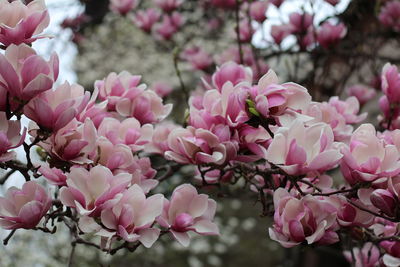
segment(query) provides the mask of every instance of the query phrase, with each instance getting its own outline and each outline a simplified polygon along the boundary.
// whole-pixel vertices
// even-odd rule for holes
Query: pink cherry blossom
[[[119,237],[128,242],[132,242],[139,241],[147,248],[151,247],[158,238],[160,233],[160,229],[152,227],[155,220],[162,213],[164,197],[160,194],[153,195],[147,199],[141,188],[137,185],[133,185],[127,190],[109,202],[113,203],[103,210],[100,217],[102,225],[107,228],[105,230],[91,218],[87,217],[83,217],[80,221],[80,228],[85,232],[94,232],[110,244],[114,237]]]
[[[143,149],[144,145],[150,142],[152,136],[153,130],[153,126],[149,124],[145,124],[141,126],[139,121],[134,118],[128,118],[120,122],[119,120],[112,118],[105,118],[101,123],[98,128],[98,135],[106,137],[113,145],[124,144],[131,148],[132,151],[135,152]]]
[[[335,144],[332,130],[326,123],[317,123],[307,127],[299,120],[295,120],[290,127],[282,127],[278,129],[269,147],[265,156],[266,160],[278,166],[290,175],[301,175],[311,171],[325,171],[330,169],[338,163],[342,156]]]
[[[150,8],[146,10],[139,10],[135,15],[133,20],[136,25],[145,32],[150,33],[152,29],[154,24],[158,21],[161,15],[160,12],[153,8]]]
[[[399,18],[400,14],[400,2],[394,0],[392,1],[388,1],[383,7],[380,12],[379,17],[379,21],[384,25],[391,28],[395,31],[400,31],[400,22],[398,18]]]
[[[12,149],[19,147],[24,141],[26,133],[26,127],[23,130],[21,134],[21,125],[20,121],[8,120],[4,112],[0,112],[0,162],[5,162],[13,159],[17,156],[15,151],[8,151]]]
[[[42,92],[49,90],[58,76],[58,58],[56,54],[53,54],[48,62],[38,55],[36,53],[33,49],[26,45],[23,44],[18,46],[10,45],[6,50],[4,55],[0,53],[0,81],[1,87],[5,88],[11,97],[15,97],[21,101],[26,102]],[[17,103],[11,103],[13,108],[16,104]]]
[[[82,167],[72,168],[69,174],[67,174],[66,187],[62,187],[60,191],[60,199],[65,206],[76,208],[80,215],[95,216],[99,216],[101,211],[107,206],[106,202],[114,198],[117,194],[122,192],[130,185],[132,177],[130,173],[121,173],[114,176],[108,168],[99,165],[94,167],[89,171]]]
[[[255,1],[250,4],[250,11],[249,11],[251,18],[260,23],[264,22],[266,19],[266,14],[269,6],[269,2],[264,0],[265,1]]]
[[[45,5],[45,0],[35,0],[26,5],[21,1],[14,1],[10,2],[6,0],[0,0],[0,43],[6,46],[13,44],[18,45],[22,43],[26,43],[29,44],[38,39],[45,37],[39,35],[49,24],[49,15]]]
[[[7,230],[22,228],[27,229],[31,229],[35,227],[49,210],[52,201],[45,189],[40,185],[33,181],[30,181],[23,184],[22,189],[12,187],[8,189],[4,197],[0,197],[0,226]]]
[[[201,235],[218,235],[219,231],[217,225],[212,222],[216,211],[216,202],[204,194],[198,194],[196,188],[188,184],[183,184],[176,188],[173,193],[170,201],[166,200],[164,202],[164,208],[161,216],[157,220],[160,225],[169,229],[169,230],[177,241],[182,245],[186,247],[190,244],[190,237],[187,232],[193,231]]]
[[[380,265],[379,261],[380,257],[380,252],[378,247],[376,247],[373,243],[369,242],[366,242],[361,249],[357,247],[356,247],[352,249],[354,251],[344,251],[344,255],[347,260],[348,261],[353,264],[354,267],[379,267]]]
[[[336,208],[323,198],[307,195],[300,199],[295,198],[288,193],[284,188],[278,188],[274,194],[274,203],[275,211],[273,228],[269,228],[269,234],[272,240],[279,242],[282,246],[287,248],[295,246],[303,242],[307,242],[307,244],[331,244],[339,241],[339,237],[335,231],[339,229],[336,220]]]
[[[169,151],[166,151],[164,155],[167,159],[176,161],[176,162],[184,164],[202,164],[209,163],[221,165],[232,159],[236,156],[236,152],[233,146],[235,146],[229,142],[221,143],[220,139],[216,135],[209,131],[204,129],[196,129],[190,126],[184,129],[175,129],[169,134],[168,141]]]
[[[355,85],[348,88],[347,87],[347,92],[349,96],[353,96],[356,97],[360,104],[361,105],[363,105],[374,98],[376,96],[376,92],[375,90],[362,85]]]
[[[24,114],[29,118],[36,122],[41,127],[50,131],[57,131],[62,128],[79,115],[86,107],[90,99],[90,93],[84,90],[82,86],[74,84],[70,85],[67,81],[55,90],[49,90],[40,94],[30,101],[24,108]]]
[[[317,40],[321,46],[325,48],[329,48],[337,44],[340,40],[341,39],[343,39],[347,32],[347,29],[343,23],[340,23],[336,25],[334,25],[328,21],[324,23],[323,23],[317,32]]]
[[[371,124],[362,124],[353,134],[351,138],[349,147],[343,147],[341,151],[344,156],[341,165],[341,170],[345,178],[350,184],[354,184],[358,182],[369,181],[373,181],[381,177],[390,177],[400,173],[399,153],[394,145],[386,144],[376,136],[376,132],[375,127]]]
[[[400,101],[400,75],[398,71],[398,68],[394,65],[387,63],[385,65],[382,70],[381,81],[381,88],[383,92],[387,97],[388,101],[391,103],[399,103]]]
[[[125,15],[128,13],[137,6],[138,3],[137,0],[110,0],[110,9],[114,12],[118,14]]]

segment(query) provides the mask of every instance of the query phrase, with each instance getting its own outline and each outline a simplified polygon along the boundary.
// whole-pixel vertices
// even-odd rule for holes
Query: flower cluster
[[[38,38],[48,22],[48,15],[42,1],[36,0],[26,5],[19,1],[0,0],[0,42],[4,51],[0,56],[0,168],[11,171],[4,179],[17,171],[27,180],[20,189],[11,186],[0,200],[0,226],[8,230],[29,229],[55,233],[57,228],[49,229],[49,221],[63,223],[69,228],[75,242],[91,245],[112,254],[123,247],[131,251],[142,245],[148,249],[163,235],[168,233],[183,246],[189,246],[191,234],[218,235],[220,230],[214,220],[217,203],[185,180],[178,187],[169,189],[159,185],[175,174],[183,179],[181,168],[186,165],[194,182],[201,190],[216,187],[228,186],[242,180],[245,188],[258,195],[263,215],[273,215],[273,223],[269,229],[269,236],[286,248],[301,244],[328,245],[343,241],[338,236],[348,238],[351,244],[361,244],[361,247],[348,247],[344,254],[355,266],[399,266],[400,174],[400,75],[396,66],[388,63],[384,66],[378,83],[382,90],[379,106],[383,114],[379,117],[380,129],[369,123],[362,123],[368,115],[359,111],[377,93],[361,84],[348,88],[348,98],[341,100],[336,95],[324,101],[313,101],[309,91],[298,83],[280,81],[276,73],[257,57],[251,42],[257,26],[262,28],[270,5],[280,6],[284,1],[199,1],[203,9],[231,12],[237,21],[235,32],[238,44],[216,57],[196,44],[174,52],[175,66],[181,60],[188,62],[192,68],[205,74],[197,91],[187,92],[177,65],[175,67],[189,105],[182,125],[166,120],[174,107],[163,100],[173,89],[165,83],[156,83],[149,89],[142,81],[142,77],[128,72],[112,73],[94,83],[92,93],[77,84],[58,83],[58,57],[54,54],[46,61],[29,45]],[[184,24],[183,0],[155,0],[147,10],[139,10],[139,0],[111,0],[110,10],[132,20],[144,32],[156,35],[160,42],[171,42]],[[347,34],[344,23],[332,24],[329,20],[316,27],[314,15],[306,12],[289,14],[289,23],[271,26],[271,35],[276,45],[280,46],[283,39],[290,35],[295,37],[299,53],[314,47],[319,54],[334,49]],[[396,5],[391,0],[381,9],[380,21],[396,30]],[[86,233],[100,238],[100,245],[85,240]],[[23,162],[17,157],[16,148],[23,148],[27,159]],[[22,115],[30,120],[29,128],[21,129]],[[34,146],[40,160],[30,157]],[[339,1],[327,0],[325,4],[336,6]]]

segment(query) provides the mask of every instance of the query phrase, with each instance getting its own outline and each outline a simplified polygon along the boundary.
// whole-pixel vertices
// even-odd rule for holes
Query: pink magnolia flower
[[[150,158],[146,157],[138,158],[140,157],[135,156],[132,164],[124,170],[117,171],[117,173],[122,172],[127,172],[132,174],[132,184],[136,184],[140,186],[144,192],[146,194],[157,186],[159,182],[154,178],[157,172],[156,170],[152,168]]]
[[[107,106],[110,111],[115,111],[116,105],[119,100],[124,97],[130,97],[140,95],[147,86],[143,84],[139,84],[142,76],[135,75],[131,75],[128,71],[124,71],[118,74],[113,72],[108,75],[105,79],[96,81],[94,86],[98,89],[99,93],[98,99],[103,101],[106,100],[108,101],[108,106]]]
[[[271,28],[271,35],[274,41],[277,45],[280,45],[283,39],[284,39],[289,35],[290,35],[292,30],[291,26],[287,24],[282,24],[284,25],[272,25]]]
[[[383,7],[380,12],[379,17],[379,21],[384,25],[391,28],[396,31],[400,31],[400,22],[398,18],[399,18],[400,14],[400,2],[396,1],[392,0],[394,1],[388,1]]]
[[[80,215],[95,216],[99,216],[101,211],[107,207],[107,201],[112,199],[119,193],[123,192],[130,185],[132,177],[130,173],[121,173],[114,176],[110,170],[103,166],[97,165],[89,171],[82,167],[72,168],[69,174],[67,174],[66,187],[62,187],[60,191],[60,199],[63,204],[69,207],[76,208]]]
[[[155,4],[164,11],[164,12],[169,13],[177,9],[183,2],[183,0],[154,0]]]
[[[165,152],[169,150],[168,141],[168,137],[173,130],[178,128],[182,128],[180,126],[171,121],[163,121],[155,126],[155,127],[152,138],[150,143],[148,143],[145,147],[145,151],[149,153],[154,153],[162,155],[164,155]]]
[[[250,4],[250,14],[251,18],[260,23],[264,22],[266,19],[266,14],[269,6],[269,2],[267,1],[255,1]]]
[[[108,101],[106,100],[96,104],[91,104],[89,101],[89,103],[83,112],[79,115],[78,119],[80,122],[84,122],[87,118],[91,119],[96,128],[98,128],[101,123],[105,118],[110,117],[114,117],[116,114],[112,112],[108,112],[107,107]],[[94,95],[92,95],[92,99],[94,99]]]
[[[252,83],[252,72],[250,68],[243,66],[231,61],[225,63],[218,67],[216,71],[212,76],[212,82],[214,87],[220,91],[222,90],[224,84],[230,81],[234,86],[238,84],[242,82]]]
[[[14,159],[16,155],[16,151],[8,151],[11,149],[19,147],[24,141],[26,133],[26,128],[24,128],[21,135],[21,125],[20,121],[8,120],[4,112],[0,112],[0,162],[5,162]]]
[[[45,215],[49,209],[52,201],[45,189],[40,185],[33,181],[29,181],[24,184],[21,189],[19,189],[12,187],[7,190],[5,197],[0,197],[0,226],[7,230],[22,228],[27,229],[31,229],[35,227]]]
[[[310,244],[316,243],[321,245],[334,243],[339,241],[339,237],[335,231],[339,229],[336,220],[336,208],[322,197],[316,197],[308,195],[300,199],[293,197],[284,188],[278,188],[274,194],[274,203],[275,211],[273,228],[269,228],[269,234],[272,240],[279,242],[284,247],[289,248],[297,245],[303,242]]]
[[[190,241],[189,231],[193,231],[201,235],[218,235],[219,231],[217,225],[212,222],[216,211],[216,202],[204,194],[198,194],[196,188],[188,184],[183,184],[176,188],[173,193],[170,201],[166,200],[164,202],[164,208],[160,217],[158,217],[157,222],[162,226],[168,228],[176,240],[182,245],[186,247],[189,245]]]
[[[373,205],[385,214],[389,216],[393,216],[395,212],[396,200],[394,196],[390,191],[383,189],[377,189],[372,192],[372,193],[370,197],[370,200]]]
[[[374,89],[361,85],[355,85],[348,88],[347,87],[347,92],[349,96],[353,96],[356,97],[360,104],[361,105],[363,105],[374,98],[376,96],[376,92]]]
[[[337,220],[338,224],[342,227],[352,227],[356,226],[367,227],[371,226],[374,222],[375,216],[371,215],[370,213],[360,209],[349,203],[347,198],[342,195],[336,195],[329,197],[329,203],[335,206],[337,210]],[[363,204],[363,202],[356,199],[352,199],[352,203],[353,202],[362,207],[367,209],[371,206]]]
[[[109,74],[103,81],[96,81],[95,86],[99,91],[99,100],[108,100],[108,104],[107,107],[109,111],[117,111],[118,114],[125,117],[134,117],[143,124],[148,123],[158,122],[164,119],[169,114],[172,109],[172,104],[163,105],[162,99],[152,90],[145,90],[147,86],[143,84],[139,85],[141,77],[132,75],[128,72],[124,71],[119,74],[113,73]]]
[[[396,66],[388,63],[385,65],[382,70],[381,81],[381,88],[383,92],[387,97],[388,101],[391,103],[399,103],[400,101],[400,75]]]
[[[141,126],[139,121],[134,118],[128,118],[120,122],[119,120],[112,118],[105,118],[101,123],[98,128],[98,135],[106,137],[113,145],[124,144],[131,148],[132,152],[135,152],[143,149],[144,145],[150,142],[153,132],[153,126],[150,124],[145,124]]]
[[[211,4],[217,7],[222,8],[228,9],[232,9],[236,7],[236,0],[211,0]]]
[[[240,41],[244,43],[248,43],[251,42],[254,32],[255,32],[252,26],[250,21],[246,18],[247,19],[242,19],[239,24],[239,37]]]
[[[167,83],[165,82],[155,82],[150,89],[151,90],[155,92],[156,92],[157,95],[163,98],[168,96],[173,90],[174,88]]]
[[[317,40],[321,46],[325,48],[329,48],[337,44],[340,40],[341,39],[343,39],[347,32],[347,30],[346,26],[342,23],[340,23],[336,25],[331,24],[328,20],[327,22],[323,23],[317,32]]]
[[[289,19],[290,25],[292,29],[292,33],[299,34],[303,34],[307,32],[309,28],[313,26],[313,15],[306,13],[303,14],[296,12],[289,14]]]
[[[45,164],[41,164],[40,168],[38,169],[39,173],[41,173],[44,178],[52,184],[59,186],[65,186],[67,185],[66,180],[67,180],[67,176],[63,171],[59,169],[54,167],[52,168],[50,168],[48,164],[44,163]]]
[[[92,121],[88,118],[83,123],[73,120],[54,134],[44,141],[40,142],[40,146],[46,150],[51,156],[57,159],[78,164],[83,164],[90,163],[93,161],[88,157],[95,152],[96,146],[97,131]]]
[[[234,173],[231,171],[227,171],[225,172],[218,169],[207,171],[204,175],[204,176],[200,173],[198,169],[195,170],[196,176],[195,174],[194,178],[198,184],[203,184],[204,181],[207,184],[226,183],[230,183],[228,182],[232,181],[233,175]]]
[[[125,15],[129,13],[130,11],[136,7],[138,3],[137,0],[110,0],[110,10],[118,14]]]
[[[378,104],[379,102],[379,107],[383,115],[379,115],[378,118],[379,123],[385,128],[391,130],[397,129],[400,128],[400,109],[397,105],[393,105],[385,94],[379,98]],[[391,122],[390,126],[388,125],[389,119]]]
[[[256,110],[265,117],[275,116],[279,116],[289,109],[295,111],[305,111],[311,101],[311,97],[305,88],[295,83],[289,83],[279,84],[279,79],[273,70],[269,70],[259,81],[256,87],[253,87],[250,93],[251,97],[255,103]]]
[[[179,163],[186,164],[202,164],[209,163],[221,165],[232,159],[236,156],[236,150],[230,142],[221,143],[221,142],[218,136],[207,130],[203,129],[198,129],[190,126],[184,129],[175,129],[169,134],[168,141],[169,151],[166,151],[164,155],[168,160],[173,160]]]
[[[353,134],[351,138],[349,147],[343,147],[341,151],[344,156],[341,165],[341,171],[345,178],[350,184],[354,184],[358,182],[373,181],[381,177],[391,177],[399,173],[400,171],[399,153],[394,145],[385,144],[383,140],[377,137],[375,127],[371,124],[362,124]]]
[[[0,0],[0,43],[6,46],[13,44],[18,45],[22,43],[26,43],[29,44],[38,39],[45,37],[38,35],[49,25],[49,15],[45,5],[45,0],[35,0],[26,5],[21,1],[14,1],[10,2],[6,0]]]
[[[37,123],[41,127],[50,131],[57,131],[62,128],[75,118],[77,118],[86,107],[90,99],[90,93],[84,90],[82,86],[76,84],[70,85],[67,81],[55,90],[49,90],[40,94],[30,101],[24,108],[24,115]]]
[[[285,0],[270,0],[271,4],[275,5],[278,9]]]
[[[384,254],[384,257],[383,255],[382,260],[386,267],[396,267],[400,265],[400,254],[399,257],[395,257],[390,254]],[[397,251],[400,249],[400,242],[396,242],[393,246],[390,247],[390,250]],[[395,253],[398,254],[400,253]]]
[[[367,113],[365,113],[358,115],[360,109],[360,105],[356,97],[350,97],[348,98],[344,101],[341,100],[336,96],[330,98],[328,103],[335,108],[338,113],[342,115],[345,119],[346,123],[351,124],[355,124],[359,123],[365,119],[367,115]]]
[[[150,123],[159,122],[166,118],[170,113],[172,109],[172,104],[168,104],[164,105],[162,99],[153,91],[149,90],[145,90],[140,94],[134,97],[130,98],[124,98],[119,101],[116,106],[116,110],[121,116],[128,117],[133,117],[137,119],[142,124]]]
[[[210,54],[206,52],[206,51],[199,47],[192,47],[194,48],[186,49],[182,55],[185,60],[186,60],[192,65],[193,69],[202,70],[206,70],[213,64],[213,60]]]
[[[42,92],[49,90],[58,76],[58,58],[56,54],[53,54],[48,62],[47,62],[41,57],[37,55],[33,49],[26,45],[23,44],[18,46],[10,45],[6,50],[5,54],[0,54],[0,86],[7,90],[11,98],[14,97],[21,101],[26,102]],[[11,101],[12,108],[18,104]]]
[[[348,142],[353,132],[353,127],[345,122],[346,120],[343,115],[339,113],[335,107],[326,102],[313,102],[308,108],[305,114],[314,118],[306,123],[311,125],[317,122],[323,122],[328,124],[332,128],[334,135],[336,141],[344,142]]]
[[[352,252],[350,251],[344,251],[344,255],[348,262],[352,263],[354,267],[379,267],[380,265],[379,258],[380,260],[380,253],[379,248],[374,245],[374,244],[370,242],[366,242],[361,249],[357,247],[354,247]]]
[[[190,116],[189,121],[192,126],[199,128],[211,129],[212,125],[223,123],[231,127],[238,127],[250,119],[246,109],[246,100],[248,96],[248,92],[245,87],[243,87],[239,84],[235,86],[230,82],[226,82],[220,92],[215,89],[211,90],[207,90],[202,99],[201,104],[203,106],[197,107],[192,104],[192,99],[190,99],[191,104],[190,107]]]
[[[159,20],[161,15],[160,12],[153,8],[150,8],[146,10],[141,10],[136,13],[134,18],[133,20],[136,25],[145,32],[150,33],[152,29],[154,24]]]
[[[114,172],[118,170],[125,169],[134,163],[134,158],[131,147],[121,143],[114,145],[110,140],[103,136],[97,138],[96,144],[98,153],[93,153],[90,159],[96,160],[97,163],[107,167]]]
[[[110,201],[108,207],[101,212],[100,220],[106,229],[102,228],[93,218],[87,217],[82,217],[79,223],[81,231],[88,232],[94,232],[109,243],[118,236],[128,242],[132,242],[139,241],[147,248],[151,247],[158,238],[160,233],[160,229],[152,227],[155,220],[162,213],[164,197],[160,194],[153,195],[147,199],[141,188],[137,185],[133,185],[127,190],[119,195],[114,199]]]
[[[156,31],[161,38],[165,40],[170,40],[173,36],[176,32],[177,33],[184,22],[182,15],[179,13],[175,12],[171,14],[173,15],[164,15],[161,23],[157,25],[156,30]]]
[[[333,133],[331,128],[326,123],[317,123],[307,127],[299,120],[295,120],[290,127],[282,127],[277,130],[264,158],[273,164],[277,165],[287,173],[291,175],[300,175],[305,174],[311,171],[325,171],[330,169],[336,165],[342,157],[342,155],[335,146]]]
[[[336,6],[340,1],[341,0],[323,0],[326,2],[332,5],[332,6]]]

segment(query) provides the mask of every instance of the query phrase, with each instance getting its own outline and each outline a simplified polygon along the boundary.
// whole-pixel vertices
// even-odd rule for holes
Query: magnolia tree
[[[375,97],[375,90],[360,85],[349,88],[347,100],[334,96],[323,102],[314,101],[307,88],[292,82],[282,83],[265,62],[251,42],[256,27],[262,27],[269,5],[280,6],[283,1],[257,1],[219,0],[187,2],[210,14],[210,27],[218,29],[222,13],[226,12],[236,23],[236,45],[227,52],[224,63],[217,67],[212,56],[198,47],[175,50],[174,65],[183,95],[187,100],[187,112],[174,122],[166,119],[173,107],[162,100],[171,89],[163,84],[148,89],[139,76],[127,72],[113,73],[94,83],[93,92],[85,91],[81,85],[60,81],[56,84],[59,72],[58,56],[54,54],[47,60],[37,54],[30,44],[41,38],[48,38],[42,32],[49,25],[49,16],[43,1],[37,0],[28,2],[0,0],[0,42],[4,51],[0,56],[0,167],[8,172],[0,180],[2,185],[17,171],[27,180],[20,188],[10,187],[0,201],[0,225],[11,232],[3,244],[8,243],[17,229],[28,229],[57,235],[57,225],[64,224],[71,232],[72,257],[76,244],[84,244],[113,255],[120,250],[135,251],[140,245],[150,249],[163,235],[170,235],[183,246],[189,246],[191,235],[219,235],[219,230],[214,220],[217,203],[206,194],[199,193],[199,189],[229,187],[244,181],[244,189],[254,193],[261,205],[261,215],[274,218],[265,235],[287,248],[302,245],[320,246],[341,243],[345,258],[355,266],[400,266],[399,209],[400,183],[400,74],[396,66],[389,63],[383,66],[375,83],[384,92],[378,103],[382,113],[376,126],[365,121],[367,113],[359,114],[360,107]],[[346,25],[325,20],[316,26],[313,21],[314,14],[303,12],[290,14],[288,23],[271,27],[272,45],[278,47],[287,36],[295,37],[293,46],[275,51],[274,55],[299,53],[330,54],[346,35]],[[157,42],[170,46],[174,36],[190,17],[184,17],[180,11],[184,3],[179,0],[156,0],[153,7],[143,9],[141,1],[129,0],[111,0],[110,10],[133,20],[140,29],[155,36]],[[382,1],[377,7],[377,20],[384,31],[394,34],[399,30],[400,1]],[[178,64],[184,60],[203,73],[199,88],[192,92],[184,82]],[[184,166],[192,166],[194,182],[184,181],[169,194],[160,185]],[[15,149],[23,148],[25,160],[18,160]],[[20,124],[23,116],[31,120],[26,128]],[[311,87],[314,96],[318,99],[324,94]],[[68,24],[88,21],[81,16]],[[339,1],[326,0],[324,4],[335,6]],[[318,76],[306,84],[317,85]],[[33,151],[39,155],[40,161],[32,158]],[[322,64],[315,59],[315,69]],[[179,111],[186,108],[182,102]]]

